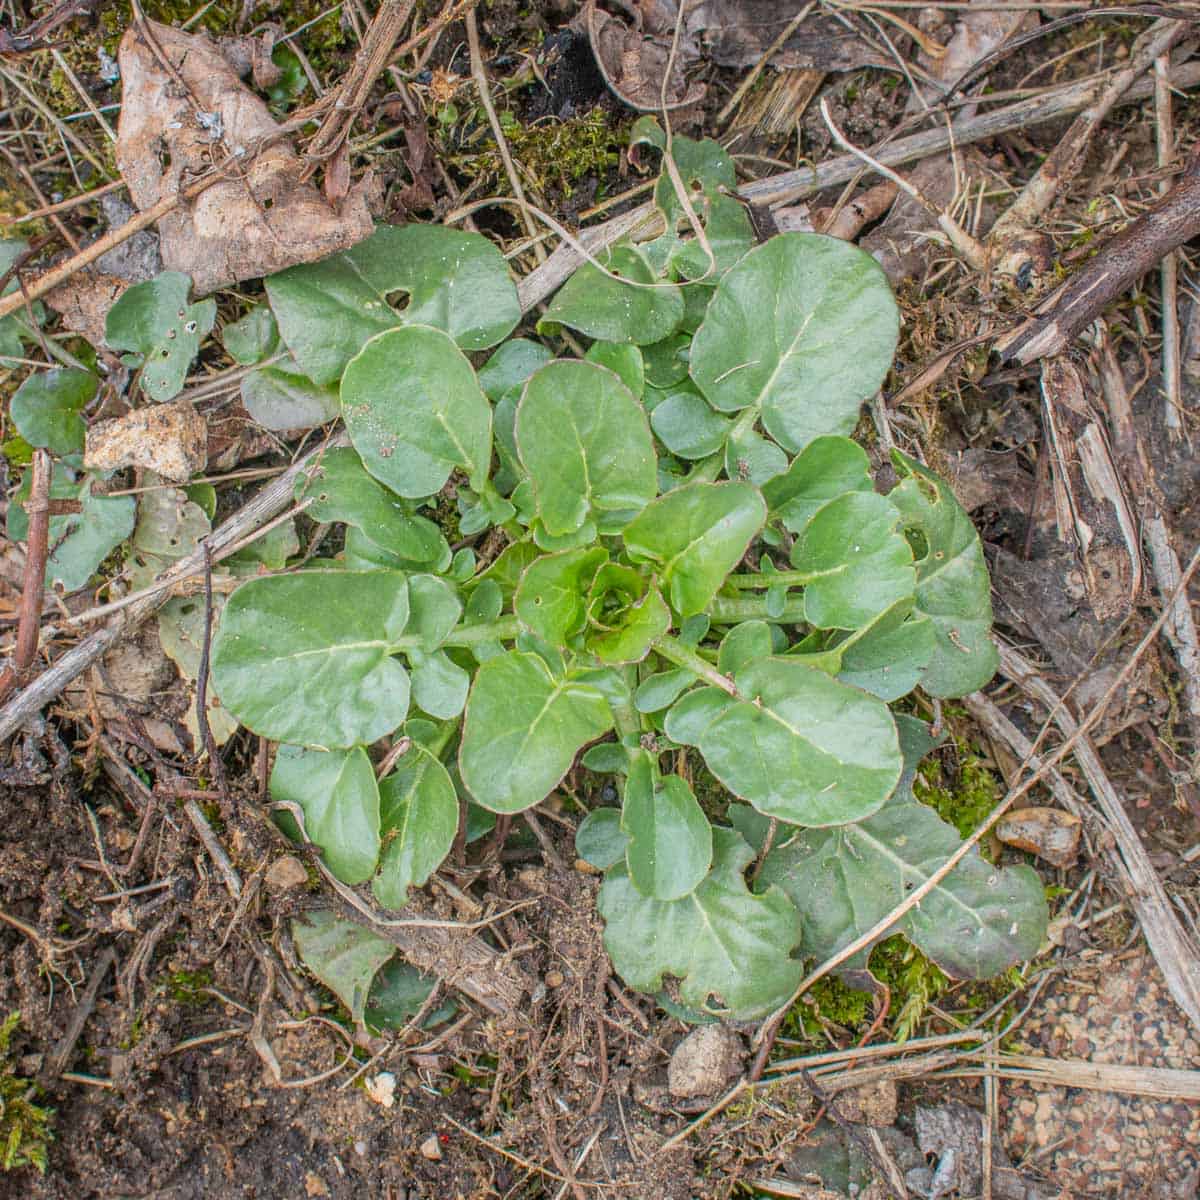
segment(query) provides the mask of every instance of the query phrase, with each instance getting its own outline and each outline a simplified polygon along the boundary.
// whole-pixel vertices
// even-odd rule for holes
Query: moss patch
[[[9,1044],[19,1022],[19,1013],[13,1012],[0,1025],[0,1168],[9,1171],[31,1166],[44,1174],[47,1168],[48,1146],[53,1137],[51,1130],[54,1109],[34,1103],[42,1091],[34,1081],[17,1075],[10,1058]]]

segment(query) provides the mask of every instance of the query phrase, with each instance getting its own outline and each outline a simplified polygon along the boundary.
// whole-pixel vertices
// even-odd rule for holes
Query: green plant
[[[32,1166],[44,1174],[47,1168],[48,1143],[54,1138],[50,1128],[55,1110],[33,1103],[41,1092],[37,1084],[16,1074],[9,1061],[9,1043],[19,1023],[19,1013],[13,1012],[0,1025],[0,1168],[6,1171]]]
[[[378,904],[397,910],[449,853],[465,803],[470,827],[541,804],[574,764],[618,778],[622,807],[593,810],[578,829],[578,853],[606,873],[598,901],[614,966],[632,987],[658,993],[674,975],[683,1006],[748,1019],[770,1012],[795,990],[805,957],[822,957],[856,939],[959,848],[958,834],[911,794],[916,763],[933,745],[921,723],[888,708],[916,688],[941,698],[981,687],[995,671],[987,572],[977,534],[945,483],[903,452],[891,454],[899,481],[887,496],[875,492],[866,453],[850,439],[863,401],[881,386],[896,347],[899,316],[885,277],[871,257],[837,239],[787,233],[758,246],[733,189],[733,165],[718,144],[675,138],[655,193],[666,231],[647,245],[618,245],[576,273],[554,297],[533,338],[510,338],[522,314],[501,254],[482,237],[434,227],[382,228],[353,250],[267,279],[269,305],[222,332],[231,354],[252,365],[243,394],[271,387],[274,428],[321,423],[340,411],[350,443],[321,453],[296,489],[312,519],[346,527],[340,557],[246,580],[225,603],[211,650],[213,688],[226,715],[281,745],[270,785],[285,827],[321,847],[325,864],[345,884],[370,884]],[[998,870],[971,853],[896,928],[951,975],[990,975],[1037,951],[1047,916],[1042,889],[1029,867]],[[391,951],[338,928],[296,937],[302,953],[361,1019],[371,980]],[[689,747],[736,802],[714,826],[684,777],[663,768]],[[152,322],[126,344],[148,356],[142,387],[171,386],[173,374],[147,378],[162,331]],[[377,781],[369,748],[392,738],[395,769]],[[591,342],[583,358],[554,356],[561,329]],[[453,553],[439,523],[451,499],[463,545]],[[660,130],[641,120],[634,139],[668,151]],[[150,522],[147,546],[159,546],[166,519]]]

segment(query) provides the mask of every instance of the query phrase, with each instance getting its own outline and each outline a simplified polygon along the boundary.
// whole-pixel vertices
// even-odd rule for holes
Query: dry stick
[[[878,162],[893,166],[942,152],[952,145],[971,144],[1008,131],[1030,127],[1079,110],[1091,100],[1095,90],[1095,82],[1089,80],[976,116],[948,127],[943,125],[892,141],[872,155]],[[809,168],[786,172],[742,185],[737,194],[756,205],[783,205],[848,182],[862,171],[862,160],[857,155],[845,154]],[[580,265],[584,257],[570,245],[558,247],[549,259],[517,284],[522,306],[526,310],[550,296]],[[578,239],[593,255],[623,238],[633,238],[658,227],[659,214],[651,202],[580,234]],[[1174,70],[1173,86],[1184,89],[1200,84],[1200,62],[1189,62]],[[1123,104],[1147,98],[1154,90],[1150,80],[1131,87],[1117,102]]]
[[[0,673],[0,701],[4,700],[18,684],[23,682],[36,657],[48,550],[50,513],[49,492],[52,473],[50,454],[42,448],[34,453],[30,497],[24,504],[29,518],[26,557],[13,662]]]
[[[1172,251],[1163,257],[1161,268],[1162,355],[1163,387],[1165,395],[1164,426],[1172,437],[1179,437],[1182,431],[1181,411],[1182,403],[1180,365],[1180,335],[1178,309],[1178,253]],[[1155,59],[1154,68],[1157,160],[1159,168],[1165,168],[1173,161],[1175,153],[1175,138],[1173,126],[1169,53]],[[1170,192],[1170,183],[1164,180],[1160,188],[1161,195]]]
[[[1064,748],[1069,745],[1113,831],[1132,889],[1128,900],[1140,924],[1149,947],[1178,1006],[1196,1028],[1200,1030],[1200,952],[1194,940],[1185,931],[1138,834],[1130,822],[1120,798],[1109,781],[1088,734],[1113,689],[1082,724],[1075,721],[1059,697],[1027,660],[1012,648],[1001,645],[1001,670],[1028,694],[1050,709],[1052,719],[1067,737]],[[1168,618],[1177,596],[1165,597],[1164,609],[1129,663],[1131,667]],[[1178,591],[1186,596],[1186,582],[1200,561],[1200,551],[1195,553]],[[1117,680],[1122,682],[1128,671],[1123,669]]]
[[[783,46],[786,41],[793,35],[815,6],[815,0],[805,5],[767,48],[752,67],[726,104],[717,115],[715,123],[719,126],[724,124],[768,64],[770,60]]]
[[[989,240],[994,245],[1034,227],[1040,217],[1050,206],[1059,192],[1078,174],[1095,131],[1121,97],[1139,77],[1151,69],[1156,59],[1165,54],[1179,41],[1190,26],[1190,21],[1162,19],[1156,22],[1137,39],[1127,64],[1115,73],[1092,102],[1086,106],[1010,207],[994,224]]]
[[[1163,202],[1139,216],[1038,307],[1038,313],[998,340],[995,347],[999,353],[1024,365],[1046,356],[1060,353],[1113,301],[1166,255],[1200,233],[1200,147],[1196,147],[1185,170]]]
[[[544,262],[546,258],[545,248],[537,238],[538,228],[528,208],[524,189],[493,103],[480,45],[475,11],[471,8],[465,16],[472,76],[475,81],[478,94],[486,115],[511,187],[520,207],[521,216],[528,236],[534,240],[533,247],[539,262]]]
[[[88,1017],[94,1008],[100,987],[117,957],[116,951],[110,946],[103,951],[93,970],[83,993],[80,997],[66,1029],[48,1058],[41,1077],[44,1082],[61,1077],[82,1032]]]
[[[60,202],[32,210],[17,217],[10,217],[6,215],[0,215],[0,226],[4,227],[18,225],[71,210],[96,200],[105,195],[127,187],[125,179],[118,179],[93,190]]]
[[[867,931],[829,958],[803,979],[790,998],[776,1010],[760,1030],[755,1043],[772,1036],[793,1003],[820,979],[852,957],[873,944],[919,903],[962,861],[1018,799],[1025,795],[1073,751],[1083,767],[1083,757],[1090,749],[1086,734],[1097,724],[1167,620],[1172,605],[1200,566],[1199,547],[1191,558],[1174,595],[1167,598],[1163,609],[1098,702],[1078,726],[1071,720],[1071,731],[1063,742],[1021,783],[1012,787],[979,828],[925,881]],[[1056,712],[1053,719],[1065,730],[1064,721],[1070,718]],[[1200,1029],[1200,1002],[1198,998],[1194,1019]],[[1119,817],[1128,822],[1118,803]],[[1155,875],[1154,882],[1161,889]]]

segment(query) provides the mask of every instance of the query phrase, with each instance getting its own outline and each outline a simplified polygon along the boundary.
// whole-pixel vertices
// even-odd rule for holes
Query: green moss
[[[918,949],[901,936],[892,936],[873,949],[869,962],[871,973],[891,990],[891,1003],[889,1023],[895,1042],[906,1042],[919,1027],[930,1002],[942,994],[949,985],[949,978]]]
[[[962,837],[970,836],[988,816],[1004,793],[998,777],[973,750],[969,742],[955,737],[948,761],[945,753],[932,755],[923,762],[914,781],[913,790],[918,799],[934,808],[942,819],[954,826]]]
[[[166,991],[175,1003],[190,1007],[203,1007],[211,1002],[211,997],[204,991],[212,984],[212,972],[205,967],[194,971],[179,970],[168,975],[166,981]]]
[[[42,1175],[46,1172],[48,1146],[53,1137],[51,1126],[55,1109],[33,1103],[41,1094],[41,1088],[32,1080],[18,1076],[10,1060],[9,1044],[19,1022],[19,1013],[13,1012],[0,1025],[0,1169],[9,1171],[33,1165]]]

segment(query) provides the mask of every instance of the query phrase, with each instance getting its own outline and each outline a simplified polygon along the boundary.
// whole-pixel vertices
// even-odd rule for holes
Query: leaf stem
[[[736,697],[738,693],[732,681],[698,655],[692,648],[672,637],[664,635],[653,642],[653,649],[664,658],[682,668],[690,671],[708,683]]]
[[[486,623],[458,626],[446,637],[440,646],[467,648],[489,641],[507,641],[515,639],[523,630],[517,616],[508,616]],[[390,644],[390,652],[395,653],[425,648],[423,638],[417,635],[402,635]]]
[[[806,586],[815,579],[830,572],[806,572],[795,570],[731,575],[725,580],[727,585],[740,590],[765,589],[780,585],[785,587]]]
[[[756,619],[782,624],[793,624],[805,622],[805,616],[802,599],[788,599],[781,614],[773,616],[767,611],[767,600],[765,596],[741,596],[731,597],[717,596],[710,603],[707,610],[710,619],[715,623],[730,623]]]

